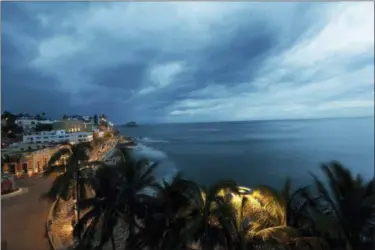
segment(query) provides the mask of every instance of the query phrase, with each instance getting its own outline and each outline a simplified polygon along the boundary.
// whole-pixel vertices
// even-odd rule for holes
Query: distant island
[[[127,123],[124,125],[127,127],[137,127],[138,125],[136,122],[132,121]]]

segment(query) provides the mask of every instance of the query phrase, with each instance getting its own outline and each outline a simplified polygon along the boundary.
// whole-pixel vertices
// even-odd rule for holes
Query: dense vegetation
[[[64,150],[71,155],[66,171],[55,181],[49,193],[50,198],[68,199],[72,194],[77,197],[77,210],[83,212],[75,226],[73,233],[77,239],[76,249],[100,249],[104,246],[108,246],[112,249],[163,249],[167,250],[186,249],[223,249],[234,250],[257,249],[343,249],[347,250],[372,249],[374,242],[372,238],[374,234],[374,205],[375,201],[374,178],[368,183],[359,176],[355,177],[337,161],[321,167],[327,178],[324,182],[313,175],[311,185],[293,191],[290,180],[286,180],[285,185],[279,191],[267,186],[258,187],[248,192],[243,192],[234,181],[222,180],[209,187],[201,186],[179,174],[170,182],[156,183],[153,173],[158,164],[150,164],[145,160],[134,161],[128,151],[121,151],[123,159],[115,166],[108,166],[102,162],[87,163],[86,159],[87,144]],[[127,235],[122,235],[122,242],[120,246],[115,240],[119,223],[126,226]],[[90,169],[82,170],[82,165],[99,165],[95,172]],[[82,187],[89,187],[93,194],[89,196],[85,195]],[[91,174],[79,174],[83,171],[92,171]],[[57,158],[65,152],[59,152]]]
[[[1,130],[3,138],[5,137],[10,138],[16,138],[16,134],[19,134],[23,132],[23,131],[22,127],[18,126],[15,123],[17,116],[7,111],[4,111],[1,116],[1,119],[6,121],[4,125],[2,123]]]

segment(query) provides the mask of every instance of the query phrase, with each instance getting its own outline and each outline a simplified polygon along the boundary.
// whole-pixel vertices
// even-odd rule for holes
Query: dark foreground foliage
[[[88,198],[82,197],[77,203],[78,209],[86,211],[74,228],[73,234],[77,237],[78,244],[75,249],[101,249],[105,246],[115,249],[139,249],[162,250],[195,249],[211,250],[216,249],[239,250],[262,249],[341,249],[345,250],[374,249],[374,206],[375,202],[374,179],[368,182],[363,180],[360,176],[354,176],[337,161],[320,167],[327,178],[323,181],[312,175],[312,185],[293,190],[289,178],[279,191],[267,186],[261,186],[243,193],[234,181],[222,180],[209,187],[203,187],[179,174],[170,182],[156,183],[154,173],[157,163],[151,164],[146,160],[137,161],[131,158],[127,151],[121,150],[123,160],[115,166],[109,166],[100,162],[94,163],[100,167],[92,174],[82,175],[82,182],[91,189],[94,195]],[[56,180],[53,195],[60,193],[60,197],[67,198],[70,185],[69,178],[74,179],[76,167],[68,168],[65,180]],[[118,227],[123,224],[127,233],[119,236]],[[78,155],[69,162],[74,166],[79,159]],[[114,240],[120,236],[121,244]]]

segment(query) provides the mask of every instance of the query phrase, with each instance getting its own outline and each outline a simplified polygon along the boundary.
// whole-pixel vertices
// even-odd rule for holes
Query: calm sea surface
[[[338,160],[350,169],[353,173],[362,175],[367,179],[374,176],[374,117],[367,118],[350,118],[307,120],[270,121],[228,122],[177,124],[155,125],[145,125],[135,128],[118,127],[124,135],[138,138],[141,145],[137,150],[137,154],[161,162],[157,175],[161,178],[167,178],[179,170],[186,176],[202,184],[210,184],[219,179],[234,179],[238,184],[253,187],[262,183],[280,188],[288,176],[292,178],[295,187],[311,183],[310,172],[320,176],[320,164],[334,160]]]

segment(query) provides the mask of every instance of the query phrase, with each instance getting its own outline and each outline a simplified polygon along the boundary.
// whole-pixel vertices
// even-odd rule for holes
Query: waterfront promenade
[[[17,181],[17,186],[20,187],[28,188],[28,193],[23,194],[7,199],[3,199],[1,202],[1,234],[2,242],[6,242],[7,250],[49,250],[50,246],[46,234],[45,225],[48,211],[50,206],[50,202],[40,199],[41,195],[49,189],[54,178],[44,178],[39,175]]]
[[[40,199],[42,195],[49,190],[55,177],[44,178],[41,173],[37,175],[29,178],[22,179],[17,181],[17,187],[26,188],[28,192],[6,199],[2,199],[1,209],[2,243],[2,247],[6,247],[7,250],[47,250],[51,249],[46,230],[46,224],[48,212],[52,203],[50,201]],[[117,143],[117,140],[113,139],[103,142],[102,147],[95,148],[91,153],[91,160],[99,160],[108,156],[109,151],[114,148]]]
[[[73,244],[72,232],[70,231],[72,218],[71,216],[66,214],[66,212],[75,204],[70,200],[65,202],[63,207],[64,213],[59,215],[54,215],[51,213],[46,220],[51,222],[48,232],[47,232],[53,246],[53,249],[65,249]],[[111,152],[115,149],[118,142],[117,138],[113,138],[105,141],[100,145],[93,148],[90,155],[90,161],[101,161],[111,157]],[[64,210],[67,208],[68,210]]]

